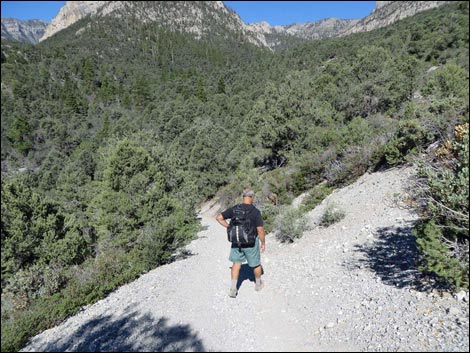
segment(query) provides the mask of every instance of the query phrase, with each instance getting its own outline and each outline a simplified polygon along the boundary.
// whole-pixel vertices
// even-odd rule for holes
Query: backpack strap
[[[246,214],[245,216],[247,219],[249,215],[255,210],[255,206],[251,205],[252,207]]]

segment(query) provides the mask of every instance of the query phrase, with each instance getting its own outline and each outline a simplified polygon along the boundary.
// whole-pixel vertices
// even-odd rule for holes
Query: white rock
[[[449,307],[451,308],[447,308],[446,312],[450,315],[454,315],[455,316],[461,314],[461,310],[457,309],[459,308],[453,307]]]
[[[461,291],[455,294],[455,298],[459,301],[463,301],[465,300],[467,296],[465,291],[463,290],[461,290]]]
[[[331,322],[329,322],[325,327],[325,329],[330,329],[334,327],[335,325],[335,323]]]

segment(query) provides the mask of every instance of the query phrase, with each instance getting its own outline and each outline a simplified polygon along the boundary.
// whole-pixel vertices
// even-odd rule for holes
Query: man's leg
[[[253,269],[254,274],[256,283],[255,288],[256,291],[260,291],[264,286],[264,284],[261,280],[262,270],[262,266],[260,265]]]
[[[247,260],[249,266],[253,268],[253,270],[256,282],[255,290],[258,291],[262,289],[264,285],[261,279],[263,272],[261,261],[260,244],[259,239],[256,239],[255,245],[253,247],[244,249],[244,254]]]
[[[237,289],[237,284],[239,276],[240,269],[241,267],[241,263],[239,263],[233,262],[231,270],[231,287],[229,292],[229,296],[235,298],[237,294],[238,290]]]
[[[241,267],[241,263],[238,263],[234,262],[231,269],[231,274],[232,284],[233,282],[234,281],[238,281],[240,271]]]
[[[254,273],[255,279],[260,278],[261,278],[262,272],[262,266],[260,265],[258,266],[253,269]]]

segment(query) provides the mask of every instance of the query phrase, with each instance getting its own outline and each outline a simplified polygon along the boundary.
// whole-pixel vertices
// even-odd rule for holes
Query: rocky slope
[[[334,18],[329,18],[318,21],[310,22],[299,24],[295,24],[284,26],[270,26],[268,22],[264,21],[248,25],[253,31],[261,33],[265,35],[268,34],[286,34],[305,39],[319,39],[336,36],[339,32],[360,20],[346,20]]]
[[[48,23],[41,20],[34,20],[22,21],[17,19],[9,18],[1,18],[1,39],[11,41],[18,41],[26,43],[34,44],[38,43],[40,38],[44,35]]]
[[[368,31],[387,26],[401,19],[412,16],[423,11],[451,3],[451,1],[377,1],[373,12],[369,15],[361,19],[345,19],[329,18],[311,22],[281,26],[270,26],[266,21],[250,24],[249,28],[255,32],[263,34],[269,47],[274,48],[281,46],[285,46],[285,42],[290,40],[292,37],[304,40],[310,40],[344,36],[354,33]]]
[[[338,34],[339,36],[343,36],[354,33],[375,30],[373,29],[384,27],[404,18],[412,16],[420,12],[448,4],[453,2],[451,1],[377,1],[374,9],[372,13],[351,26],[341,30]]]
[[[224,36],[226,31],[238,34],[244,40],[260,46],[267,46],[263,35],[252,31],[240,18],[236,13],[228,9],[222,1],[175,1],[141,2],[119,1],[68,1],[52,21],[41,40],[45,40],[54,34],[87,16],[97,17],[111,15],[122,21],[126,19],[138,20],[143,23],[152,22],[158,23],[167,29],[174,31],[180,31],[193,34],[195,38],[208,37],[216,35]]]
[[[96,13],[98,9],[110,2],[103,1],[67,1],[64,7],[61,8],[59,12],[56,16],[47,27],[45,32],[43,36],[40,41],[44,40],[63,29],[64,29],[88,15]]]
[[[469,320],[468,293],[462,291],[455,295],[433,291],[432,286],[423,281],[416,265],[416,245],[410,230],[417,217],[394,202],[397,195],[405,193],[404,187],[412,170],[405,168],[365,175],[352,185],[336,191],[308,214],[311,226],[302,238],[291,244],[279,244],[272,233],[268,235],[266,252],[262,256],[265,286],[261,292],[255,292],[252,271],[243,265],[236,299],[227,297],[230,280],[229,246],[224,230],[215,220],[217,204],[206,204],[201,211],[201,223],[207,227],[187,248],[178,261],[155,269],[117,290],[104,299],[86,308],[60,325],[34,337],[24,351],[294,351],[469,351]],[[317,226],[319,220],[330,203],[345,210],[346,217],[338,223],[326,228]]]
[[[333,18],[328,18],[322,20],[298,24],[297,23],[284,26],[270,26],[268,22],[265,21],[248,25],[249,29],[256,33],[260,33],[264,36],[267,46],[273,49],[288,46],[289,42],[295,42],[296,40],[310,40],[326,38],[335,36],[344,29],[347,28],[359,20],[348,20]]]

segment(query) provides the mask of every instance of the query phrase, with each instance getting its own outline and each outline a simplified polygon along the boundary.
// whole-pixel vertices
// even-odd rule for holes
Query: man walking
[[[257,235],[254,246],[242,247],[232,243],[229,259],[233,264],[231,270],[231,278],[232,282],[229,294],[230,297],[235,298],[238,291],[237,284],[242,263],[246,261],[251,268],[253,268],[256,282],[255,287],[255,291],[259,291],[265,286],[261,280],[262,270],[260,252],[265,252],[265,235],[261,213],[253,204],[254,198],[254,192],[250,189],[245,189],[242,195],[243,199],[241,204],[232,207],[217,215],[216,219],[223,227],[228,228],[230,224],[225,220],[234,218],[234,212],[243,212],[251,225],[251,226],[256,227]]]

